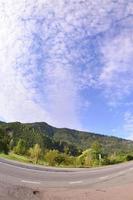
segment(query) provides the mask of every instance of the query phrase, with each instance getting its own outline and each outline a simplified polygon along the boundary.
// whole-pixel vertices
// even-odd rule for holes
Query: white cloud
[[[121,100],[132,93],[133,89],[133,78],[132,80],[133,74],[133,68],[132,64],[133,52],[132,38],[133,34],[131,30],[125,31],[123,30],[120,34],[112,38],[105,40],[105,41],[104,45],[100,48],[102,49],[104,68],[103,66],[99,79],[99,83],[102,88],[104,91],[106,96],[110,99],[109,102],[113,104],[116,104]]]
[[[11,1],[1,2],[0,6],[3,16],[0,20],[1,31],[0,34],[0,78],[1,82],[0,87],[0,106],[1,104],[0,113],[1,118],[7,121],[47,121],[55,125],[73,127],[80,127],[80,124],[78,120],[77,113],[78,94],[71,70],[69,66],[64,66],[62,62],[67,62],[66,60],[61,58],[61,52],[66,50],[62,41],[64,36],[61,34],[55,35],[54,30],[52,30],[53,26],[46,17],[47,24],[45,26],[45,20],[44,18],[39,26],[38,20],[41,16],[45,18],[43,8],[45,1],[38,1],[38,5],[34,2],[30,1],[30,5],[24,1],[16,1]],[[51,1],[48,9],[56,3]],[[37,31],[38,27],[43,29],[42,33]],[[45,57],[47,53],[49,58],[45,63]],[[52,44],[47,39],[49,36]],[[45,28],[47,28],[49,32],[45,32]],[[61,4],[59,1],[59,8]],[[56,25],[56,22],[52,22]],[[46,7],[48,2],[46,2]]]
[[[41,106],[34,101],[34,95],[36,95],[34,87],[30,87],[33,83],[32,77],[30,80],[30,74],[26,77],[26,70],[30,69],[29,62],[27,66],[25,64],[27,57],[29,54],[28,50],[31,45],[32,41],[28,38],[24,37],[31,33],[26,30],[20,20],[21,15],[21,11],[25,10],[24,6],[24,2],[12,1],[1,1],[0,6],[2,16],[0,19],[0,25],[1,29],[0,34],[0,115],[4,120],[9,121],[16,121],[14,120],[23,121],[41,121],[45,119],[46,121],[50,121],[50,117],[46,110],[43,110]],[[36,72],[36,68],[32,66],[35,74]],[[32,27],[34,25],[30,24]]]
[[[80,128],[80,124],[78,121],[78,107],[79,99],[78,94],[77,87],[74,81],[73,73],[69,68],[65,67],[59,63],[59,65],[57,62],[53,62],[51,66],[45,66],[45,75],[46,79],[45,86],[45,90],[49,104],[49,111],[54,119],[57,125],[60,126],[63,124],[68,127],[76,127]],[[57,120],[61,119],[60,120],[60,121]]]
[[[12,121],[16,120],[23,121],[47,121],[55,125],[62,126],[75,127],[79,128],[81,126],[79,118],[79,112],[85,103],[89,107],[89,102],[80,97],[80,92],[84,86],[90,87],[97,82],[94,78],[95,73],[93,73],[89,62],[92,58],[92,52],[95,57],[95,51],[89,43],[94,38],[90,38],[102,32],[106,32],[110,27],[112,23],[115,19],[120,20],[123,15],[122,11],[125,7],[124,1],[114,2],[110,0],[103,1],[99,0],[95,1],[90,0],[86,1],[44,0],[5,0],[0,0],[0,12],[2,17],[0,19],[0,81],[0,106],[0,116],[7,121]],[[113,81],[115,83],[119,76],[128,73],[125,67],[129,61],[132,53],[131,38],[128,38],[128,33],[117,37],[110,42],[105,43],[102,49],[106,65],[101,74],[100,79],[101,86],[105,88],[105,92],[114,88]],[[131,78],[123,91],[127,91],[132,83]],[[125,50],[118,51],[122,46],[123,42],[125,46]],[[117,85],[116,92],[119,97],[120,90]],[[120,67],[120,62],[124,62],[122,69]],[[114,51],[120,52],[117,57]],[[131,11],[127,8],[126,14]],[[85,39],[85,44],[80,46]],[[125,55],[124,60],[122,60],[124,52]],[[121,84],[126,84],[121,80]],[[106,53],[108,50],[108,56]]]
[[[123,128],[127,135],[127,139],[132,139],[133,141],[133,113],[130,112],[130,111],[126,111],[128,112],[125,112],[124,117],[124,127]]]

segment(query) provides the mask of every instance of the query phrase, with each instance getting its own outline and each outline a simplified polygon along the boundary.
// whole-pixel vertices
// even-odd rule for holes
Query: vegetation
[[[29,149],[28,153],[31,159],[33,159],[34,163],[37,164],[41,156],[41,151],[42,151],[39,144],[35,144],[34,147]]]
[[[0,152],[4,152],[2,153],[8,154],[9,150],[9,146],[10,140],[11,139],[9,134],[8,133],[7,134],[5,130],[1,128],[0,131]]]
[[[17,144],[14,148],[13,150],[15,151],[13,152],[19,155],[24,155],[26,152],[26,144],[25,140],[21,139],[20,138]]]
[[[119,138],[106,136],[98,134],[90,133],[68,129],[59,129],[51,126],[45,123],[22,124],[18,122],[12,123],[8,123],[0,122],[0,156],[21,161],[25,162],[29,162],[42,164],[46,164],[52,166],[63,166],[86,167],[100,166],[102,165],[113,164],[131,160],[133,160],[133,142]]]

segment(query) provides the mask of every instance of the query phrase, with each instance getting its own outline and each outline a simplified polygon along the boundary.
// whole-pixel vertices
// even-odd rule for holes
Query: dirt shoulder
[[[41,190],[30,188],[19,186],[12,186],[8,185],[6,186],[1,183],[0,184],[0,200],[108,200],[132,200],[133,198],[133,191],[132,193],[133,184],[125,185],[119,187],[92,189],[88,188],[84,189],[59,189],[54,188]]]
[[[131,185],[127,185],[120,187],[107,188],[99,189],[68,189],[62,189],[58,190],[54,189],[49,189],[43,192],[43,195],[42,200],[46,200],[44,199],[51,200],[108,200],[133,200],[133,184],[129,184]]]

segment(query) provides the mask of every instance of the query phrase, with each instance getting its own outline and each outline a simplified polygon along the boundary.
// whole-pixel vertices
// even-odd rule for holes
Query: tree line
[[[35,141],[32,137],[28,140],[23,137],[20,138],[16,140],[11,131],[9,130],[4,129],[0,129],[0,152],[6,154],[15,153],[13,154],[25,156],[29,159],[29,161],[36,164],[41,162],[51,166],[65,166],[84,167],[88,167],[99,166],[118,163],[131,160],[133,159],[133,154],[131,151],[130,153],[118,152],[108,153],[98,141],[93,142],[91,146],[89,148],[82,150],[77,148],[71,144],[69,144],[65,142],[59,141],[61,142],[53,141],[49,138],[45,136],[35,134],[36,139]]]

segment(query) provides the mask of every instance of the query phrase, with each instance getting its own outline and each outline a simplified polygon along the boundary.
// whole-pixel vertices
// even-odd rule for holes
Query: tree
[[[102,153],[102,148],[101,144],[97,141],[93,143],[91,147],[92,150],[94,155],[95,159],[100,160],[102,159],[102,155],[103,151]]]
[[[19,155],[24,155],[26,151],[26,144],[25,140],[21,139],[19,139],[19,140],[16,147],[14,147],[14,153],[18,154]]]
[[[83,151],[81,155],[77,157],[77,165],[82,166],[90,167],[93,166],[94,158],[93,152],[92,149],[88,149],[84,151]]]
[[[97,142],[97,141],[93,143],[90,149],[88,149],[84,151],[83,151],[81,155],[77,157],[77,165],[81,166],[90,167],[100,165],[102,165],[103,160],[102,157],[103,156],[102,147],[99,142]]]
[[[11,139],[9,145],[9,149],[12,150],[13,150],[14,146],[14,141],[15,140]]]
[[[8,154],[9,150],[9,145],[11,138],[9,134],[7,133],[6,132],[4,129],[0,129],[0,152],[2,152],[6,154]]]
[[[59,151],[57,150],[52,150],[48,151],[45,155],[45,159],[48,164],[52,166],[57,165],[55,164],[59,164],[63,161],[61,156],[60,155]]]
[[[35,144],[34,147],[29,149],[29,153],[30,157],[34,160],[35,164],[37,164],[39,160],[39,159],[41,156],[42,151],[39,144]]]

